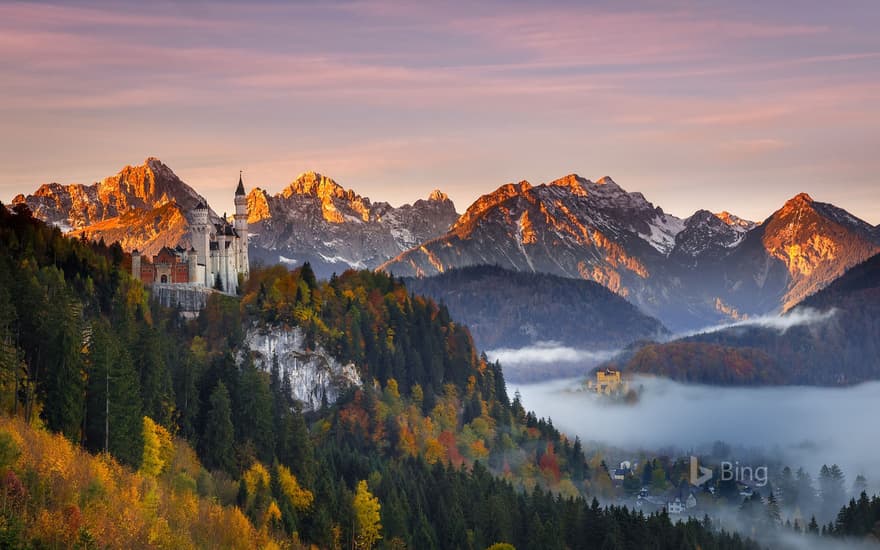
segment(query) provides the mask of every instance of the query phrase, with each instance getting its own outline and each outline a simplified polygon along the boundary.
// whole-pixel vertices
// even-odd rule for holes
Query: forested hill
[[[496,542],[510,542],[518,548],[642,548],[648,541],[657,548],[752,548],[751,544],[696,522],[673,525],[665,514],[647,517],[619,508],[604,509],[586,499],[611,484],[604,464],[586,461],[580,442],[569,440],[506,395],[500,367],[478,354],[468,332],[431,300],[411,295],[399,281],[385,275],[352,271],[321,283],[308,268],[255,270],[239,299],[216,294],[198,320],[189,322],[149,301],[146,291],[125,273],[126,259],[119,247],[74,240],[32,218],[24,204],[10,212],[0,207],[0,404],[4,415],[21,419],[0,424],[0,487],[3,500],[0,535],[5,546],[210,546],[222,538],[217,518],[228,517],[228,539],[286,547],[484,548]],[[242,350],[244,329],[254,323],[302,327],[310,342],[356,364],[365,383],[319,411],[305,415],[291,397],[290,382],[275,365],[267,372],[257,369]],[[106,450],[123,465],[108,457],[93,461],[37,434],[43,427],[92,452]]]
[[[542,273],[530,273],[514,271],[495,266],[480,265],[450,270],[432,277],[405,279],[406,284],[413,292],[431,297],[447,306],[454,317],[467,325],[481,349],[518,348],[542,341],[557,341],[566,345],[594,350],[618,349],[636,340],[665,337],[669,332],[659,321],[642,313],[638,308],[596,282]]]
[[[802,384],[845,385],[880,379],[880,254],[850,269],[826,288],[807,298],[784,316],[779,328],[761,323],[734,327],[663,344],[649,344],[618,361],[629,371],[665,375],[679,380],[715,384]],[[785,317],[802,319],[786,326]]]

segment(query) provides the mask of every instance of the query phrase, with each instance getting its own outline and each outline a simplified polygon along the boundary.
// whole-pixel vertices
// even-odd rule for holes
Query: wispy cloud
[[[828,322],[836,316],[838,312],[835,308],[824,311],[820,311],[806,307],[799,307],[783,315],[770,315],[755,317],[736,322],[708,327],[682,334],[676,335],[677,338],[691,336],[699,334],[708,334],[730,329],[754,327],[759,327],[771,329],[784,333],[794,327],[807,326]]]
[[[797,14],[767,4],[734,10],[721,4],[635,2],[621,6],[554,2],[540,6],[495,1],[483,3],[402,3],[382,0],[317,4],[263,2],[258,4],[93,2],[86,4],[12,2],[0,4],[0,112],[16,140],[0,148],[0,159],[13,182],[44,169],[47,178],[65,167],[47,151],[26,151],[20,144],[46,142],[41,132],[51,116],[62,127],[79,128],[80,141],[66,145],[87,156],[100,145],[112,159],[128,153],[130,143],[106,144],[85,137],[122,131],[169,144],[165,131],[189,137],[175,142],[183,158],[197,157],[219,133],[241,141],[230,146],[254,152],[247,164],[280,158],[285,144],[290,156],[316,158],[310,151],[341,149],[333,164],[367,166],[371,178],[413,193],[412,174],[418,174],[427,189],[444,185],[450,173],[480,174],[486,182],[469,182],[455,198],[460,205],[507,179],[549,179],[569,170],[611,173],[630,187],[650,194],[668,178],[696,186],[681,198],[652,197],[667,209],[685,215],[706,204],[693,203],[709,182],[721,184],[758,173],[803,186],[842,172],[862,186],[879,169],[877,157],[863,153],[877,144],[880,40],[858,13],[819,14],[808,1]],[[415,158],[431,160],[429,139],[437,139],[433,157],[461,164],[422,173],[396,164],[401,149],[419,150]],[[845,189],[834,189],[826,200],[844,200]],[[368,149],[381,160],[369,162],[357,151]],[[743,213],[758,218],[776,205],[760,206],[761,211]],[[377,196],[401,203],[414,196]],[[337,133],[303,127],[317,122]],[[271,179],[284,182],[291,174],[276,173]],[[117,168],[94,166],[98,175]],[[313,134],[308,142],[298,138],[303,131]]]

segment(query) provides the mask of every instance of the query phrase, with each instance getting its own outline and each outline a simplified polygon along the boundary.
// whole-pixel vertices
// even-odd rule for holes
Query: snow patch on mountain
[[[639,233],[639,237],[663,254],[667,255],[674,249],[676,242],[676,237],[685,227],[684,220],[668,214],[660,214],[653,221],[649,223],[650,234]]]

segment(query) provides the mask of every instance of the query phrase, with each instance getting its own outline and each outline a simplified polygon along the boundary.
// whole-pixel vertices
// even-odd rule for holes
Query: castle
[[[592,379],[588,381],[588,389],[599,394],[610,395],[627,392],[628,387],[626,381],[622,380],[620,371],[614,369],[606,368],[607,369],[597,371],[595,383]]]
[[[240,279],[247,279],[249,275],[247,201],[242,180],[240,176],[234,199],[235,208],[234,221],[231,225],[224,219],[217,225],[210,221],[209,208],[201,201],[192,212],[190,228],[192,237],[192,245],[190,249],[163,247],[150,261],[142,257],[137,250],[132,251],[132,275],[146,284],[179,285],[213,288],[229,294],[237,294]]]

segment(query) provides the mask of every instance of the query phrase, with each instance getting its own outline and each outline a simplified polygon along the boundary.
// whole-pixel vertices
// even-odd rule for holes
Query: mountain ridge
[[[458,216],[454,205],[447,195],[438,190],[432,191],[427,198],[395,207],[386,202],[374,202],[339,184],[334,180],[317,172],[305,172],[296,178],[280,192],[272,195],[260,188],[253,189],[248,195],[249,222],[253,235],[251,242],[252,257],[270,263],[280,262],[297,265],[308,261],[321,277],[350,268],[375,268],[388,258],[445,232]]]
[[[692,329],[746,316],[786,310],[804,296],[828,284],[850,267],[880,250],[880,236],[873,227],[840,208],[813,200],[807,193],[797,195],[759,224],[725,211],[717,214],[703,209],[684,219],[669,215],[638,192],[627,192],[608,176],[595,183],[573,173],[537,186],[526,181],[505,184],[476,200],[445,234],[404,252],[379,267],[401,276],[425,277],[467,265],[494,264],[519,271],[547,273],[596,281],[622,296],[674,329]]]
[[[669,336],[669,332],[659,321],[646,315],[619,296],[595,282],[549,275],[511,271],[497,266],[484,265],[452,269],[440,275],[421,279],[409,278],[403,280],[410,292],[430,297],[446,306],[452,316],[468,326],[479,349],[516,348],[549,341],[580,349],[611,350],[623,347],[637,340]]]

